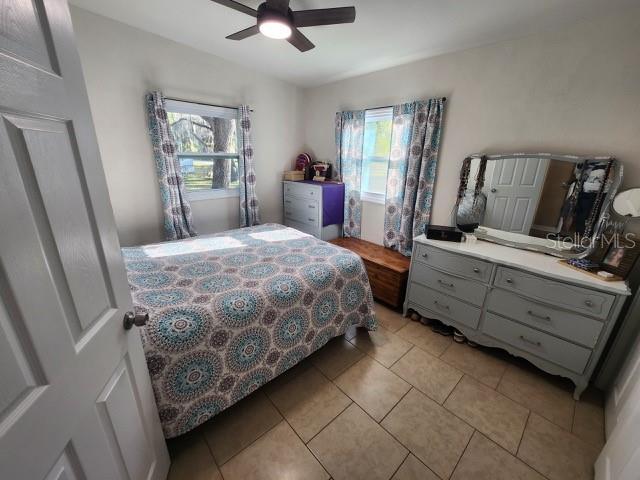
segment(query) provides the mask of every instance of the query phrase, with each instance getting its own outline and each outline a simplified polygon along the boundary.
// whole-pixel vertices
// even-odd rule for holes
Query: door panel
[[[77,149],[68,123],[6,115],[4,118],[23,180],[30,183],[29,189],[46,217],[58,252],[57,256],[67,281],[66,289],[71,298],[67,299],[68,304],[74,307],[70,315],[70,328],[76,338],[108,310],[115,308],[115,301],[104,275],[95,275],[104,269],[105,261],[95,234],[95,220],[88,209],[86,199],[87,189],[77,156]],[[75,207],[71,212],[70,205]]]
[[[0,477],[10,479],[164,479],[169,463],[138,332],[123,330],[122,317],[132,304],[74,40],[68,8],[65,0],[3,0],[0,12],[0,199],[0,425]]]
[[[153,452],[142,422],[143,415],[139,406],[139,401],[129,374],[128,357],[122,362],[99,397],[97,403],[98,410],[102,415],[104,426],[110,430],[108,434],[113,435],[115,442],[111,445],[117,449],[117,452],[111,452],[120,458],[130,479],[145,478],[152,466],[153,460]]]
[[[51,42],[48,26],[42,23],[43,15],[41,2],[3,2],[0,17],[3,26],[0,32],[0,49],[32,65],[53,73],[58,73],[57,62],[51,56],[48,46]]]
[[[40,365],[34,365],[35,357],[32,346],[20,339],[9,317],[3,300],[0,304],[0,384],[2,388],[0,392],[0,425],[4,424],[4,419],[13,411],[21,406],[34,390],[43,386],[44,382]]]
[[[607,441],[595,465],[595,480],[635,480],[640,470],[640,337],[638,337],[607,398],[605,415],[606,421]]]
[[[82,480],[86,478],[78,462],[73,448],[69,445],[63,452],[47,476],[45,480]]]
[[[504,159],[496,160],[487,195],[487,204],[484,225],[488,227],[528,235],[533,221],[548,166],[548,160],[535,158],[506,158]]]

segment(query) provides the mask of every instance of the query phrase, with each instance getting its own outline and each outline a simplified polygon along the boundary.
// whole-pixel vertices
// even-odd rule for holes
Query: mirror
[[[640,188],[634,188],[618,193],[613,202],[613,208],[614,212],[621,216],[629,218],[636,218],[640,217]]]
[[[455,220],[458,227],[465,232],[473,232],[478,238],[515,247],[539,251],[566,258],[586,257],[592,248],[591,240],[598,235],[607,218],[611,202],[617,191],[622,177],[622,166],[612,157],[582,157],[570,155],[532,154],[471,155],[463,163],[455,212]],[[640,215],[640,189],[619,201],[625,204],[626,211],[633,208],[636,215]]]

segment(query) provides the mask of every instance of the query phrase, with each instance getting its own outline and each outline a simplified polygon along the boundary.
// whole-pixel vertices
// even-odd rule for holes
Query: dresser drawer
[[[429,310],[433,311],[457,321],[474,329],[477,328],[481,312],[479,308],[470,305],[452,297],[426,287],[417,283],[412,282],[410,287],[409,300],[424,307]]]
[[[486,293],[486,287],[481,283],[435,270],[420,262],[416,262],[413,267],[412,276],[412,280],[433,289],[453,296],[478,306],[482,306]]]
[[[591,350],[565,341],[491,313],[487,313],[484,320],[483,333],[523,350],[580,374],[584,371],[591,354]]]
[[[495,285],[524,295],[535,299],[551,303],[572,310],[602,319],[606,319],[615,300],[615,296],[596,291],[558,282],[552,280],[505,267],[498,267],[494,283]]]
[[[321,187],[303,183],[285,182],[284,185],[284,191],[285,197],[289,195],[310,199],[320,200],[321,196]]]
[[[316,237],[320,239],[320,231],[317,225],[306,224],[289,219],[285,218],[284,220],[285,226],[287,226]]]
[[[463,276],[474,280],[478,280],[484,282],[489,282],[491,276],[492,264],[478,259],[449,252],[422,244],[418,244],[416,251],[415,260],[450,273]]]
[[[319,216],[318,201],[301,198],[299,198],[292,196],[285,196],[284,205],[284,210],[285,218],[287,218],[301,223],[315,225],[319,224]]]
[[[603,326],[602,322],[582,315],[562,310],[540,303],[501,289],[496,288],[490,292],[487,304],[487,309],[493,312],[519,321],[526,324],[591,348],[595,347]]]

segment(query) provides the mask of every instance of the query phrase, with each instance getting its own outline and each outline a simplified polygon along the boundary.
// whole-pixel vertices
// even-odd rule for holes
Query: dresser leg
[[[575,387],[573,395],[574,400],[579,401],[582,394],[587,387],[588,386],[588,382],[578,382]]]

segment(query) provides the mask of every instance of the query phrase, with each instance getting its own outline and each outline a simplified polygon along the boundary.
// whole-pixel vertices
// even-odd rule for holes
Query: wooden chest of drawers
[[[363,259],[368,275],[374,298],[382,301],[394,307],[399,307],[403,304],[410,264],[410,260],[397,252],[361,239],[349,238],[339,238],[330,242],[356,253]]]
[[[435,318],[460,330],[470,339],[480,344],[502,348],[517,356],[525,358],[543,370],[572,379],[576,386],[574,397],[578,397],[587,385],[608,340],[629,290],[624,282],[605,282],[560,265],[557,259],[542,254],[524,251],[486,242],[470,245],[430,240],[420,236],[415,239],[404,311],[413,310],[428,318]]]

